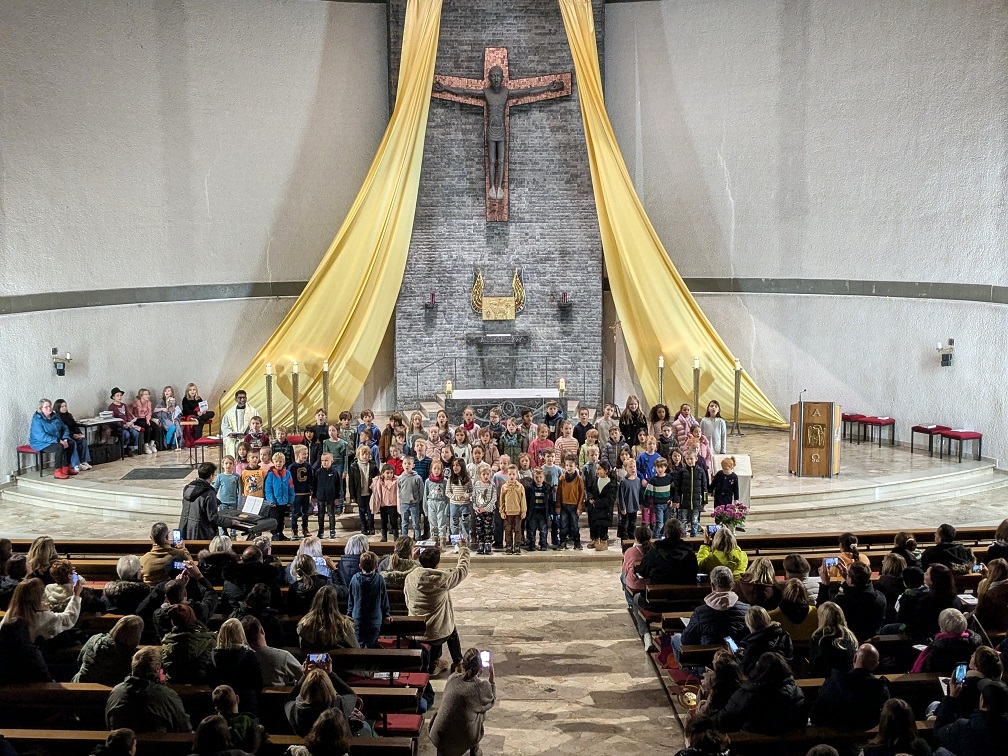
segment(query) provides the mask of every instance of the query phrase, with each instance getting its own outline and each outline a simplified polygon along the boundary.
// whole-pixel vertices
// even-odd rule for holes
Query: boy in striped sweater
[[[661,532],[665,522],[669,515],[669,510],[672,494],[672,477],[669,471],[669,466],[666,458],[659,458],[655,463],[656,474],[648,481],[644,493],[644,500],[646,505],[645,518],[650,517],[654,523],[654,532]],[[645,524],[649,524],[647,519],[643,519]]]

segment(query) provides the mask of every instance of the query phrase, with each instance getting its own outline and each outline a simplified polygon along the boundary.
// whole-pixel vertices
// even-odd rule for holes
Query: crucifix
[[[486,221],[508,221],[508,167],[510,119],[510,107],[571,95],[571,73],[565,73],[517,79],[510,79],[507,48],[499,47],[485,47],[484,77],[480,79],[438,75],[434,76],[433,97],[480,107],[484,110]]]

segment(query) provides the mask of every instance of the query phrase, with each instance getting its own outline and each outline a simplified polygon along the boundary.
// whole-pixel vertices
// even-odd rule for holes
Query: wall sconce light
[[[574,305],[567,291],[561,291],[557,304],[559,309],[563,311],[569,310]]]
[[[952,367],[954,348],[954,339],[951,338],[947,340],[947,346],[943,346],[939,343],[936,348],[940,356],[941,364],[942,367]]]
[[[431,291],[429,295],[429,299],[424,299],[423,306],[425,310],[432,310],[436,309],[436,295],[434,291]]]
[[[52,359],[57,376],[61,377],[65,376],[66,364],[71,361],[71,355],[68,351],[64,358],[58,354],[58,348],[54,347],[52,349]]]

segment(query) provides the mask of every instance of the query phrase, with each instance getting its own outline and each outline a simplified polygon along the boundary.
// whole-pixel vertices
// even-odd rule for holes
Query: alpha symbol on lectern
[[[812,417],[821,417],[822,414],[820,408],[816,407],[811,414]]]

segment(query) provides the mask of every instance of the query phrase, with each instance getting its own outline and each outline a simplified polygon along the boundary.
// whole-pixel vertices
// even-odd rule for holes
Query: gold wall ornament
[[[470,302],[472,310],[477,313],[482,313],[483,307],[483,299],[484,279],[481,269],[477,269],[474,279],[470,294]]]
[[[512,283],[513,287],[514,311],[515,314],[520,313],[524,310],[526,302],[526,297],[522,274],[520,268],[516,268],[514,274]]]
[[[512,297],[484,297],[485,280],[481,269],[476,270],[470,293],[470,305],[473,311],[482,315],[483,320],[514,320],[516,315],[524,310],[526,305],[526,295],[521,268],[515,268],[512,280]]]

